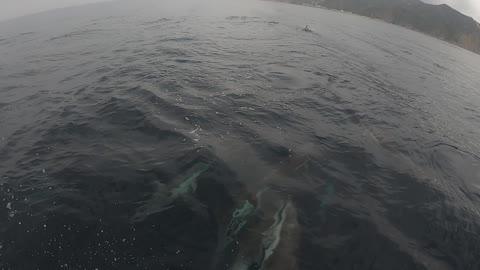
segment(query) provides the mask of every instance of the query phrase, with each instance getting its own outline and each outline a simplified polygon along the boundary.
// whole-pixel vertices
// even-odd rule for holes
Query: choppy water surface
[[[225,2],[134,2],[105,3],[51,12],[0,23],[0,268],[5,269],[452,269],[480,269],[479,157],[480,141],[480,56],[412,31],[357,16],[306,7],[264,2],[229,3]],[[299,30],[306,24],[314,31],[310,33]]]

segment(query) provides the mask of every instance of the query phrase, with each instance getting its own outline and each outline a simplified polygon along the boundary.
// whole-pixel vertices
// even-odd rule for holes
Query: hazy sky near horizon
[[[106,0],[0,0],[0,21],[14,18],[26,15],[54,9],[85,4],[103,1]]]
[[[106,0],[0,0],[0,21],[10,19],[21,16],[34,13],[45,11],[52,9],[60,8],[96,2],[104,1]],[[440,4],[445,3],[465,14],[474,18],[478,21],[480,21],[480,0],[421,0],[424,2],[434,4]]]

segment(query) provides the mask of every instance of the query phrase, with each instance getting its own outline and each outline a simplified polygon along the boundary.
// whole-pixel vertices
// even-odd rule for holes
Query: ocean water
[[[230,269],[234,270],[269,269],[289,270],[306,269],[480,269],[480,109],[480,56],[410,30],[358,16],[302,6],[257,1],[141,1],[110,2],[52,11],[0,23],[0,269]],[[300,30],[307,24],[312,32]]]

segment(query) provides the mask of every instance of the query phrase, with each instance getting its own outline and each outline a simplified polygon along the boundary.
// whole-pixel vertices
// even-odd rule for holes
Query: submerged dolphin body
[[[239,240],[239,250],[231,269],[234,270],[251,270],[255,269],[262,270],[297,270],[296,251],[298,247],[299,233],[299,227],[297,219],[297,215],[294,207],[290,200],[285,200],[282,204],[273,217],[273,221],[269,227],[262,232],[256,232],[254,228],[250,229],[247,236]]]
[[[290,200],[284,202],[284,205],[279,209],[275,216],[275,221],[268,230],[263,233],[264,237],[262,241],[262,246],[265,254],[260,269],[265,270],[293,270],[297,269],[297,265],[296,254],[299,247],[298,245],[300,237],[300,229],[296,210]]]
[[[224,255],[223,262],[232,270],[252,270],[256,269],[261,270],[277,269],[293,270],[297,269],[297,263],[295,258],[299,237],[299,226],[296,211],[290,199],[282,199],[277,196],[279,195],[271,190],[262,190],[257,193],[256,208],[248,200],[243,207],[234,211],[225,236],[223,248]]]
[[[289,195],[282,191],[284,185],[288,186],[292,180],[304,176],[305,171],[308,171],[310,159],[307,151],[299,153],[289,151],[288,157],[258,182],[254,184],[254,188],[260,188],[253,203],[255,211],[249,211],[247,215],[233,215],[236,224],[240,224],[234,234],[225,235],[225,239],[224,257],[222,261],[227,268],[233,270],[297,270],[298,266],[296,257],[300,239],[301,232],[296,209]]]
[[[298,270],[297,252],[300,245],[301,228],[298,221],[297,210],[291,196],[291,190],[284,187],[290,187],[293,180],[298,188],[298,179],[308,176],[311,160],[309,153],[315,149],[307,144],[298,152],[288,151],[284,159],[279,162],[256,181],[245,181],[246,185],[244,190],[235,189],[232,193],[237,195],[232,196],[235,208],[219,214],[217,218],[218,224],[223,224],[218,233],[218,241],[210,269],[215,270],[223,269],[236,270]]]
[[[227,266],[232,259],[232,254],[226,254],[235,249],[246,230],[249,230],[255,222],[262,205],[262,194],[268,189],[259,190],[254,198],[250,198],[244,201],[243,205],[233,210],[227,226],[219,232],[219,236],[217,246],[210,269],[219,269],[224,262]]]
[[[225,237],[224,246],[225,247],[232,243],[237,235],[238,235],[245,225],[247,225],[248,219],[255,212],[255,208],[247,199],[243,207],[234,211],[232,215],[232,218],[229,224],[225,233]]]
[[[328,206],[331,200],[334,195],[335,191],[335,187],[333,182],[329,182],[326,187],[325,192],[322,199],[322,204],[321,202],[320,208],[321,220],[324,225],[327,221],[327,212]]]
[[[140,222],[144,220],[149,216],[153,214],[161,212],[171,208],[174,201],[183,196],[189,194],[193,194],[197,189],[198,185],[197,181],[199,176],[203,174],[209,167],[208,165],[204,164],[199,164],[193,167],[193,171],[185,180],[181,180],[178,185],[167,192],[164,191],[163,186],[159,186],[149,200],[143,205],[138,208],[133,218],[134,222]],[[178,183],[178,181],[174,181],[174,183]]]

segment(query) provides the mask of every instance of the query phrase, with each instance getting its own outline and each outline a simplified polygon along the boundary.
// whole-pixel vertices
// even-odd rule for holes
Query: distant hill
[[[428,4],[417,0],[285,0],[288,2],[298,4],[309,4],[320,5],[327,8],[332,9],[342,10],[370,17],[379,19],[425,33],[438,38],[457,45],[473,52],[480,53],[480,26],[474,19],[459,12],[445,4],[437,5]]]

